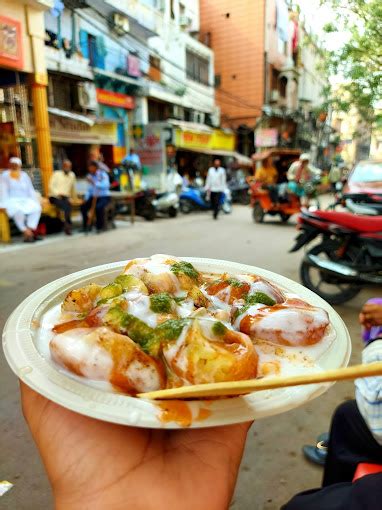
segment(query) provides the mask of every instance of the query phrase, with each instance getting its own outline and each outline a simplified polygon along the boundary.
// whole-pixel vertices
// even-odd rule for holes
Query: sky
[[[331,7],[327,4],[320,5],[320,0],[295,0],[300,7],[302,12],[305,16],[307,28],[312,32],[317,34],[323,42],[323,46],[329,50],[334,50],[346,42],[348,36],[345,31],[333,34],[327,34],[323,32],[324,25],[335,20],[335,15]]]

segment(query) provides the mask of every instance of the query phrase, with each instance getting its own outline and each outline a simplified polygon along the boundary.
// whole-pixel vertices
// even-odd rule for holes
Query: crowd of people
[[[49,184],[49,201],[57,210],[62,211],[64,222],[63,228],[66,235],[72,235],[72,210],[74,205],[80,206],[83,231],[88,232],[94,221],[98,233],[105,228],[105,211],[110,201],[111,171],[104,162],[101,155],[91,155],[94,157],[88,162],[87,189],[84,199],[78,200],[76,188],[76,176],[72,169],[72,162],[66,158],[62,163],[62,168],[52,174]],[[41,202],[27,173],[22,170],[22,161],[14,156],[9,163],[9,170],[4,171],[0,180],[0,206],[6,209],[8,216],[13,219],[19,231],[23,234],[25,242],[33,242],[42,238],[37,229],[42,211]],[[269,190],[272,202],[276,204],[290,193],[297,195],[303,205],[307,206],[309,202],[308,184],[313,182],[317,177],[317,170],[310,163],[310,154],[301,154],[298,160],[291,164],[286,174],[286,183],[279,183],[279,174],[271,157],[265,158],[255,172],[254,179]],[[207,201],[211,204],[213,218],[217,220],[227,185],[227,173],[219,158],[215,158],[212,165],[208,170],[204,187]],[[132,148],[121,164],[139,171],[142,167],[139,156],[133,149]],[[328,177],[333,190],[341,177],[341,170],[334,165]],[[189,185],[186,174],[183,178],[183,186]],[[180,177],[170,164],[169,171],[172,177],[173,172]]]

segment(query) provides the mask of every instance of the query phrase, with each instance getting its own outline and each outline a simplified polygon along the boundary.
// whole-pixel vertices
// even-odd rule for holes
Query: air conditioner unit
[[[114,13],[113,16],[113,28],[116,33],[121,36],[122,36],[128,33],[130,29],[129,20],[127,17],[119,13]]]
[[[172,114],[173,118],[181,120],[184,120],[185,114],[184,109],[182,106],[174,105],[172,110]]]
[[[96,88],[93,82],[80,82],[77,89],[78,97],[78,102],[81,107],[85,109],[92,110],[97,110],[98,106]]]
[[[190,17],[189,16],[181,15],[179,19],[179,25],[183,28],[188,28],[191,24],[192,21]]]
[[[273,103],[277,103],[279,99],[279,92],[276,88],[275,90],[271,90],[270,97],[270,102]]]

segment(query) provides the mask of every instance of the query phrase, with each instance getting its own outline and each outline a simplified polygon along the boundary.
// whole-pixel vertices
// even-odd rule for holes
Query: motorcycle
[[[336,305],[345,303],[356,296],[365,285],[382,285],[382,216],[358,216],[348,212],[322,211],[318,210],[313,212],[304,210],[300,215],[298,221],[298,228],[300,232],[293,247],[290,251],[294,253],[320,236],[321,241],[307,251],[300,266],[300,277],[302,282],[306,287],[315,292],[328,302]]]
[[[194,210],[209,210],[211,206],[210,202],[206,200],[207,192],[203,188],[190,186],[183,189],[182,193],[180,195],[180,209],[182,213],[187,214]],[[222,211],[226,214],[230,214],[232,210],[231,192],[227,188],[223,194],[222,192],[220,204]]]
[[[166,192],[157,194],[155,198],[152,203],[155,208],[157,213],[161,213],[164,214],[169,215],[170,218],[174,218],[177,216],[179,208],[179,195],[175,192]]]

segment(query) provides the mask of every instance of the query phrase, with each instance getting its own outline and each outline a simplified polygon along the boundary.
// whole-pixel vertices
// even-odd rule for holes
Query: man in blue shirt
[[[122,161],[123,164],[130,164],[135,165],[138,170],[142,169],[141,168],[141,163],[139,155],[137,154],[133,148],[131,148],[128,155],[126,155],[124,159]]]
[[[104,169],[100,168],[98,162],[94,161],[91,161],[88,166],[89,175],[88,173],[87,178],[89,184],[87,192],[85,196],[85,202],[81,205],[81,210],[83,218],[83,226],[85,233],[91,225],[93,218],[89,218],[88,214],[91,210],[93,216],[95,211],[97,232],[103,231],[105,220],[105,207],[110,203],[110,183],[108,174]]]

